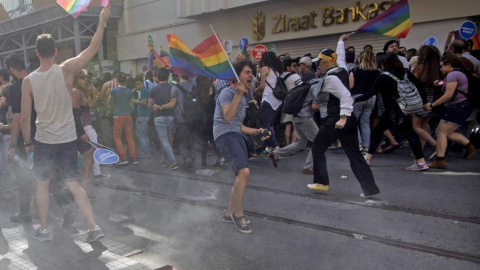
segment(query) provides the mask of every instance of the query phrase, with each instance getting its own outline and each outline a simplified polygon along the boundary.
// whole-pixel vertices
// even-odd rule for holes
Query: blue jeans
[[[149,139],[147,133],[147,129],[148,125],[149,117],[144,117],[138,116],[136,120],[136,135],[138,140],[140,144],[141,153],[146,154],[150,152],[151,152]]]
[[[271,132],[271,136],[270,137],[267,141],[267,146],[274,148],[278,146],[275,135],[274,130],[272,126],[273,123],[275,118],[276,112],[268,102],[264,101],[261,105],[260,111],[262,126],[262,128],[269,130]]]
[[[374,96],[369,99],[365,101],[359,102],[355,104],[353,112],[358,120],[359,124],[361,142],[363,147],[369,148],[370,144],[371,131],[370,124],[370,118],[375,105],[376,100],[376,96]]]
[[[172,147],[171,147],[169,139],[172,132],[173,127],[174,123],[174,117],[172,116],[158,116],[160,117],[156,117],[154,121],[158,136],[162,145],[163,153],[164,157],[168,159],[172,163],[177,163]]]

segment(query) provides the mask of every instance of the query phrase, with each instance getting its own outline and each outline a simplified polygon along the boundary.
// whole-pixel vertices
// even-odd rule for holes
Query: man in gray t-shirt
[[[242,125],[246,112],[246,105],[247,103],[245,95],[249,92],[254,76],[252,62],[242,61],[235,64],[235,70],[240,80],[235,86],[223,90],[217,99],[213,127],[215,142],[218,148],[221,152],[227,163],[230,164],[236,175],[236,179],[232,188],[229,206],[223,218],[225,222],[234,222],[238,230],[243,233],[252,233],[248,225],[249,221],[243,216],[243,201],[246,185],[250,175],[250,171],[248,165],[248,156],[246,146],[241,133],[252,135],[262,134],[265,130],[250,128]],[[268,136],[261,139],[266,139],[270,136]]]

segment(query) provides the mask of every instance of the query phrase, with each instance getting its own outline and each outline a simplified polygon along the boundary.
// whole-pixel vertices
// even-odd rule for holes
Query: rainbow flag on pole
[[[167,36],[170,52],[170,59],[174,73],[180,75],[191,76],[203,76],[225,80],[235,80],[236,76],[224,52],[215,35],[209,37],[192,50],[191,50],[174,34],[168,34]]]
[[[168,59],[169,55],[166,51],[162,51],[163,48],[161,46],[161,50],[160,55],[159,55],[154,48],[153,38],[149,34],[148,39],[148,43],[147,47],[148,53],[148,66],[149,70],[153,70],[156,66],[158,68],[167,67],[171,66]]]
[[[384,12],[370,20],[362,26],[355,31],[362,32],[369,32],[374,33],[400,38],[405,38],[408,34],[413,25],[413,23],[410,17],[409,4],[407,0],[401,0],[394,4]]]
[[[109,4],[109,0],[57,0],[57,3],[70,14],[75,18],[79,18],[78,17],[82,12],[86,11],[89,5],[96,6],[101,6],[105,7]]]

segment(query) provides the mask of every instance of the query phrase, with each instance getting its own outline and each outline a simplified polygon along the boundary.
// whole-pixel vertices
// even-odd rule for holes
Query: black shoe
[[[235,223],[237,230],[238,230],[242,233],[248,234],[252,232],[247,223],[247,221],[245,217],[236,217],[234,213],[231,217],[232,221]]]
[[[232,219],[231,216],[223,215],[222,221],[228,223],[234,222],[233,221]],[[246,222],[246,224],[250,224],[250,220],[249,220],[245,218]]]
[[[62,225],[63,228],[67,228],[72,226],[74,223],[76,215],[75,212],[70,209],[68,209],[64,215],[64,219]]]
[[[270,152],[269,154],[269,158],[270,158],[275,169],[276,167],[277,169],[278,163],[278,159],[273,152]]]
[[[14,223],[20,223],[27,224],[32,222],[31,215],[27,214],[17,214],[11,217],[10,216],[10,221]]]

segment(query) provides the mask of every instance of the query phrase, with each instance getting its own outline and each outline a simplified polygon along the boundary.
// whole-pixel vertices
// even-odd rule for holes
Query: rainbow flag
[[[204,76],[218,79],[235,81],[236,76],[230,65],[230,64],[223,51],[221,44],[219,44],[215,35],[209,37],[192,50],[191,50],[174,34],[168,34],[167,36],[170,52],[170,58],[173,72],[179,75],[183,75],[192,77],[197,76]]]
[[[413,25],[413,23],[410,17],[409,4],[407,0],[401,0],[394,4],[384,12],[370,20],[362,26],[355,31],[369,32],[374,33],[400,38],[405,38],[408,34]]]
[[[472,37],[473,44],[473,48],[472,49],[476,50],[480,50],[480,37],[479,33],[480,29],[479,31],[478,29],[474,37]]]
[[[89,5],[96,6],[101,6],[105,7],[109,4],[109,0],[57,0],[57,3],[70,14],[75,18],[78,18],[81,13],[87,10],[87,9]]]
[[[160,46],[160,57],[165,63],[167,67],[171,67],[170,55],[169,54],[163,47],[164,46]]]
[[[155,57],[153,45],[153,39],[150,34],[148,37],[147,50],[148,54],[148,58],[147,62],[148,64],[148,68],[149,70],[153,70],[154,68],[154,61]]]
[[[149,70],[153,70],[156,66],[158,68],[165,67],[169,67],[171,66],[169,62],[168,55],[168,54],[165,50],[166,56],[164,54],[162,57],[162,50],[159,56],[159,54],[158,54],[154,48],[153,39],[150,34],[148,37],[148,43],[147,47],[148,53],[148,59],[147,61]],[[163,49],[161,46],[161,50]]]

